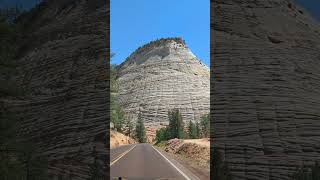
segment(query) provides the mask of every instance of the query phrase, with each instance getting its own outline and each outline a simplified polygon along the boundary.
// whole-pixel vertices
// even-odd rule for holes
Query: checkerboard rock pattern
[[[212,44],[211,48],[212,62],[212,93],[211,129],[214,145],[222,151],[235,180],[255,179],[260,180],[288,180],[290,175],[295,172],[296,168],[303,165],[311,165],[320,160],[320,73],[319,69],[320,63],[320,24],[315,20],[302,8],[290,0],[211,0],[212,19],[211,26]]]
[[[27,96],[11,102],[16,108],[16,114],[20,119],[19,134],[23,140],[32,141],[48,159],[48,166],[50,179],[67,179],[86,180],[90,175],[91,165],[96,161],[101,169],[99,173],[107,177],[108,157],[108,145],[106,145],[108,138],[108,98],[108,69],[106,52],[109,47],[106,41],[106,32],[110,29],[107,25],[107,16],[109,12],[106,1],[100,0],[87,1],[83,0],[49,0],[42,3],[29,14],[22,17],[21,21],[25,21],[27,29],[24,39],[23,46],[19,55],[16,79],[31,91]]]
[[[159,128],[168,124],[168,111],[175,108],[180,110],[185,123],[199,120],[202,115],[209,113],[210,101],[210,80],[209,68],[196,57],[187,46],[185,42],[180,38],[165,38],[148,43],[131,54],[118,68],[119,98],[121,103],[127,115],[131,115],[136,120],[139,113],[144,121],[147,128],[147,135],[151,141],[155,136],[155,131]]]

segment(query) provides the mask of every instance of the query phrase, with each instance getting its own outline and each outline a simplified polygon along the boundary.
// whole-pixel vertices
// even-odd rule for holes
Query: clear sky
[[[297,2],[303,7],[311,13],[314,17],[320,21],[320,0],[296,0],[296,2]]]
[[[111,51],[117,54],[113,59],[113,63],[120,63],[138,47],[152,40],[163,37],[172,37],[179,36],[184,38],[194,54],[208,65],[210,57],[209,43],[210,39],[209,30],[209,7],[210,0],[111,0]],[[320,21],[320,0],[295,0],[317,18]],[[42,0],[0,0],[0,8],[17,5],[29,9]]]
[[[153,40],[168,37],[182,37],[186,42],[188,46],[196,56],[209,66],[210,62],[210,0],[111,0],[111,14],[110,18],[111,28],[111,51],[116,54],[111,63],[119,64],[134,51],[139,47]]]
[[[25,9],[29,9],[31,8],[37,3],[41,2],[41,0],[0,0],[0,8],[7,7],[11,7],[16,5]]]

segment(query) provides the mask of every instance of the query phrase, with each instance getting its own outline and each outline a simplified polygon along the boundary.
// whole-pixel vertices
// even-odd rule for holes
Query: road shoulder
[[[181,155],[176,154],[164,151],[164,149],[160,147],[154,146],[156,148],[164,155],[169,159],[178,163],[185,169],[195,176],[202,180],[210,180],[210,169],[205,168],[201,168],[197,166],[193,159],[185,157]]]
[[[180,170],[192,180],[198,180],[202,179],[200,178],[190,170],[187,167],[186,168],[184,163],[180,163],[180,161],[175,157],[173,156],[175,155],[166,152],[159,147],[155,146],[152,146],[156,149],[164,156],[168,159],[169,159],[171,163],[172,163]]]

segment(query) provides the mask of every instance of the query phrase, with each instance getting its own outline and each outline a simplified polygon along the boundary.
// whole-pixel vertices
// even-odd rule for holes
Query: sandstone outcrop
[[[320,73],[319,69],[320,63],[320,25],[307,12],[290,0],[211,0],[212,22],[211,26],[212,38],[212,87],[211,91],[212,97],[211,124],[213,144],[222,151],[235,180],[253,179],[260,180],[270,179],[275,180],[287,180],[297,167],[304,165],[311,165],[320,160],[320,82]]]
[[[167,38],[154,41],[147,44],[137,50],[128,57],[126,61],[119,65],[118,70],[119,96],[119,102],[124,108],[125,113],[136,118],[140,112],[147,128],[147,135],[154,137],[155,133],[151,130],[155,130],[163,125],[168,124],[168,111],[175,108],[179,109],[185,122],[194,121],[199,120],[202,115],[209,113],[209,91],[210,87],[209,76],[209,68],[204,64],[194,55],[181,38]]]
[[[120,146],[129,144],[133,144],[138,143],[135,140],[130,137],[125,135],[121,133],[116,131],[110,130],[110,149],[112,149]]]
[[[29,95],[20,100],[11,102],[16,106],[16,114],[20,117],[21,121],[19,129],[21,138],[32,142],[41,150],[42,154],[48,157],[48,161],[50,179],[61,178],[69,178],[83,180],[88,178],[90,174],[90,166],[96,161],[99,165],[101,174],[106,175],[109,161],[108,156],[108,118],[107,113],[109,108],[108,95],[109,88],[108,81],[107,49],[109,45],[106,40],[106,33],[109,29],[107,21],[109,14],[106,1],[95,0],[91,1],[81,0],[49,0],[42,3],[29,13],[23,16],[18,20],[25,23],[26,32],[19,55],[16,79],[30,90]]]

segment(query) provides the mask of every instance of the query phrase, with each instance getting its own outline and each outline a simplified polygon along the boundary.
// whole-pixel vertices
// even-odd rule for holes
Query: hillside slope
[[[209,180],[210,178],[210,142],[208,138],[203,138],[205,139],[172,139],[166,142],[162,142],[156,145],[158,146],[169,156],[177,161],[182,164],[202,180]]]
[[[164,125],[168,125],[168,111],[175,108],[179,109],[185,122],[200,120],[201,116],[209,112],[209,90],[210,86],[209,77],[209,68],[205,65],[194,55],[181,38],[167,38],[154,41],[147,44],[137,50],[129,56],[125,62],[120,65],[118,69],[119,73],[117,81],[119,82],[119,96],[120,102],[123,107],[125,112],[136,119],[139,113],[144,121],[147,128],[147,135],[154,138],[155,134],[155,130]]]
[[[136,143],[136,141],[130,137],[127,136],[123,134],[116,131],[110,130],[110,147],[111,149],[122,145],[132,144]]]
[[[31,92],[20,100],[12,102],[16,110],[16,115],[20,118],[19,134],[21,139],[33,142],[48,159],[48,168],[49,177],[53,179],[71,177],[76,180],[83,180],[90,177],[92,164],[96,161],[101,169],[96,170],[103,176],[107,176],[107,136],[107,127],[108,93],[108,79],[106,55],[106,50],[109,46],[106,41],[107,19],[109,12],[106,1],[95,0],[91,1],[81,0],[66,1],[62,0],[49,0],[42,3],[30,12],[20,17],[18,21],[24,24],[25,32],[19,54],[17,73],[14,78],[22,85],[28,87]]]
[[[320,74],[319,70],[320,62],[320,25],[303,9],[290,0],[214,0],[212,4],[212,22],[211,26],[214,43],[211,50],[212,56],[212,74],[214,74],[212,92],[212,104],[213,110],[211,116],[211,124],[214,140],[214,145],[222,151],[235,180],[253,179],[260,180],[270,179],[275,180],[287,180],[295,172],[297,167],[304,165],[311,165],[320,160],[320,98],[319,94],[320,88]]]

